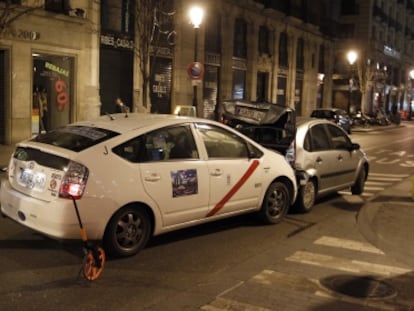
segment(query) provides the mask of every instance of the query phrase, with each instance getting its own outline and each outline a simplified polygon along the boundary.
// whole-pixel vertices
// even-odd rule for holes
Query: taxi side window
[[[160,161],[179,159],[198,159],[199,157],[196,145],[189,125],[177,126],[159,129],[137,137],[130,140],[112,149],[114,153],[122,157],[128,161],[136,163]]]
[[[245,141],[230,132],[224,130],[218,127],[208,124],[197,124],[197,128],[204,143],[206,148],[207,152],[209,158],[247,158],[249,153],[248,151],[248,147]]]

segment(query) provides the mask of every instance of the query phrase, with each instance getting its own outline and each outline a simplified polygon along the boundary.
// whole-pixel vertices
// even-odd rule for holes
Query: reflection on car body
[[[49,236],[60,239],[79,239],[79,228],[71,198],[77,199],[84,226],[90,240],[102,240],[108,253],[123,256],[133,255],[143,248],[151,236],[186,227],[244,213],[256,212],[267,223],[277,223],[281,221],[296,198],[297,189],[293,170],[281,155],[269,150],[235,130],[220,123],[209,120],[168,115],[132,114],[117,114],[110,116],[102,116],[95,120],[78,122],[19,143],[9,163],[7,179],[2,180],[0,191],[1,213],[19,223]]]

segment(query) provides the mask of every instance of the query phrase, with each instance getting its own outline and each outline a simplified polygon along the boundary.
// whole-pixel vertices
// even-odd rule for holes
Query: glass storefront
[[[33,90],[32,113],[32,134],[35,135],[63,126],[71,122],[71,111],[73,103],[73,78],[74,58],[72,57],[33,53],[32,55],[33,61]]]

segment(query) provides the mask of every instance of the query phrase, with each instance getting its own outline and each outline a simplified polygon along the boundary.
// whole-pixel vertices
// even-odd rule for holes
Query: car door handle
[[[322,158],[318,156],[316,159],[317,164],[318,163],[322,163],[323,162]]]
[[[221,176],[222,174],[223,173],[221,169],[216,169],[214,170],[210,173],[212,177],[213,176]]]
[[[338,161],[342,161],[343,159],[342,155],[338,155],[337,158]]]
[[[145,177],[145,180],[148,181],[153,182],[158,181],[162,178],[157,174],[152,174],[150,175]]]

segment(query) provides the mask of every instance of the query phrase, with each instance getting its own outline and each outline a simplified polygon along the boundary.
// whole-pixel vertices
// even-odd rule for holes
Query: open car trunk
[[[286,154],[294,140],[296,132],[296,120],[295,111],[290,108],[275,104],[265,103],[255,103],[247,101],[233,100],[223,102],[223,122],[228,125],[239,130],[241,132],[267,148],[275,150],[286,156]]]

